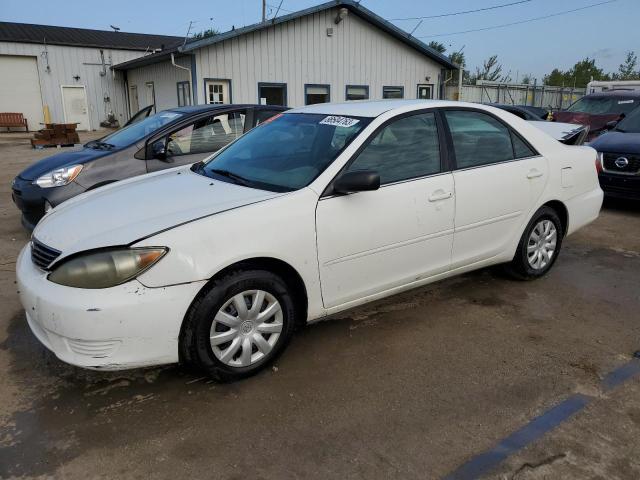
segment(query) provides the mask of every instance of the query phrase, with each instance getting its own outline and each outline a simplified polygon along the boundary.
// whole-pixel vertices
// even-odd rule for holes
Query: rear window
[[[611,114],[630,113],[638,104],[638,98],[618,96],[587,96],[580,99],[570,106],[566,111],[584,113],[595,115],[600,114]]]

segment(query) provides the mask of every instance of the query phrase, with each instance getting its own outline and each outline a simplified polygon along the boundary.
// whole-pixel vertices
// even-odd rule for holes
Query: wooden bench
[[[28,126],[27,120],[22,113],[4,113],[0,112],[0,127],[6,127],[8,132],[10,127],[21,127],[25,128],[27,132],[29,131]]]

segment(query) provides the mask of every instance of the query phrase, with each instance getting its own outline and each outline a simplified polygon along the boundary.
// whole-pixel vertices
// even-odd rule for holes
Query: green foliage
[[[549,74],[544,77],[544,84],[554,86],[562,86],[584,88],[592,79],[596,81],[607,80],[611,80],[612,76],[596,65],[595,60],[587,57],[574,65],[571,69],[564,72],[556,68]]]
[[[196,40],[214,36],[219,34],[220,33],[217,29],[213,28],[209,28],[209,29],[204,30],[194,34],[192,38]]]
[[[476,67],[476,72],[471,78],[473,84],[479,80],[483,80],[497,82],[509,82],[511,79],[509,74],[505,75],[502,74],[503,66],[498,61],[497,55],[493,55],[484,61],[482,67]]]
[[[432,42],[429,42],[428,46],[434,50],[442,54],[446,51],[446,46],[443,44],[439,42],[435,41],[430,41]]]
[[[637,69],[638,65],[638,58],[634,51],[630,51],[626,53],[625,61],[619,66],[618,72],[613,74],[612,76],[614,80],[640,80],[640,70]]]

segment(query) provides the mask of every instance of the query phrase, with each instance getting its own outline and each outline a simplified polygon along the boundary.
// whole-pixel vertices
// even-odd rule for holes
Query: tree
[[[502,71],[503,67],[498,61],[497,55],[493,55],[483,62],[482,68],[476,67],[476,72],[473,78],[476,81],[481,80],[494,81],[504,81],[508,80],[508,76],[504,77],[502,75]]]
[[[442,54],[446,51],[446,46],[443,44],[439,42],[435,41],[431,41],[428,45],[430,48]]]
[[[194,34],[193,39],[197,40],[217,35],[220,33],[217,29],[213,28],[209,28],[209,29],[204,30]]]
[[[625,61],[620,65],[617,73],[613,74],[614,80],[640,80],[640,70],[635,70],[638,65],[638,58],[634,51],[630,51],[626,53]]]
[[[588,57],[576,63],[570,70],[564,72],[556,68],[548,75],[543,78],[546,85],[559,86],[565,86],[583,88],[592,80],[610,80],[612,77],[596,65],[595,60]]]
[[[528,73],[530,74],[524,74],[521,81],[522,84],[529,85],[532,83],[532,74]]]

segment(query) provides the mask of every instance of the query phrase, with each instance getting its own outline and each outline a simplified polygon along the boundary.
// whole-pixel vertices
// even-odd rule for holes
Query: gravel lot
[[[17,254],[28,239],[11,199],[10,181],[25,165],[56,152],[30,150],[25,134],[0,134],[0,301],[0,477],[113,478],[280,478],[440,478],[489,448],[569,396],[578,392],[592,399],[587,407],[547,434],[499,464],[485,478],[640,479],[640,376],[608,391],[602,388],[603,376],[629,361],[640,346],[640,205],[607,204],[598,221],[568,239],[550,276],[532,283],[513,282],[493,271],[483,270],[406,293],[310,326],[298,334],[275,368],[246,381],[228,385],[218,385],[176,366],[107,374],[80,370],[61,363],[38,343],[28,329],[16,293],[14,266]],[[82,141],[99,136],[91,132]]]

